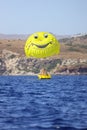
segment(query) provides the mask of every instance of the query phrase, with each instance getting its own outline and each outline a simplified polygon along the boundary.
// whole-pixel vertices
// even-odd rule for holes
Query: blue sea
[[[87,130],[87,76],[85,75],[79,75],[77,76],[52,76],[52,79],[46,80],[39,80],[37,76],[0,76],[0,130]]]

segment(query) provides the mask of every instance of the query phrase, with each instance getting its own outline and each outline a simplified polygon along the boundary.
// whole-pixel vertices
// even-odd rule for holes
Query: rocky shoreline
[[[14,53],[10,51],[6,50],[3,50],[2,52],[2,56],[0,58],[0,75],[37,75],[42,67],[46,68],[48,72],[49,72],[54,75],[78,75],[83,74],[87,75],[87,59],[60,59],[56,58],[52,59],[54,58],[38,59],[33,58],[19,57],[21,56],[17,53]]]

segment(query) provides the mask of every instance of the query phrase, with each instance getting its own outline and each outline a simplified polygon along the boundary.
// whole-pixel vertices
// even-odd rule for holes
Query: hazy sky
[[[71,34],[83,33],[87,33],[87,0],[0,0],[0,33],[15,34],[30,34],[34,32],[41,31],[45,31],[60,35]]]

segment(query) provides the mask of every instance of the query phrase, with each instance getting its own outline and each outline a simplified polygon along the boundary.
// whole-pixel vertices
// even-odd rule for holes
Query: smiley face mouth
[[[49,42],[49,43],[42,45],[38,45],[34,43],[31,43],[29,47],[32,45],[33,46],[35,46],[39,48],[45,48],[50,44],[52,44],[52,42]]]

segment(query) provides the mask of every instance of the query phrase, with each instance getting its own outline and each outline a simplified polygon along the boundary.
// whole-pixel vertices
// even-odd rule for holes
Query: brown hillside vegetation
[[[81,58],[86,59],[87,57],[87,35],[83,35],[85,36],[76,37],[61,39],[59,40],[60,42],[61,47],[60,52],[61,53],[57,56],[54,56],[55,59],[55,57],[62,58]],[[24,56],[25,55],[24,52],[24,46],[26,41],[24,40],[19,39],[17,40],[16,40],[0,39],[0,57],[1,55],[1,54],[4,49],[9,50],[13,52],[16,52],[20,54],[20,56]]]
[[[6,39],[2,40],[1,38],[0,43],[0,55],[3,49],[4,51],[4,49],[7,50],[18,53],[22,56],[23,54],[24,56],[24,48],[25,40],[19,40],[21,39],[17,40],[8,40]]]

